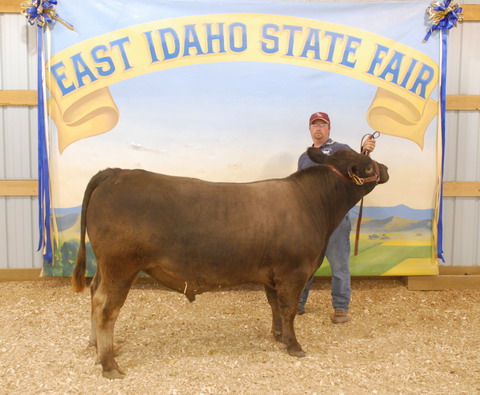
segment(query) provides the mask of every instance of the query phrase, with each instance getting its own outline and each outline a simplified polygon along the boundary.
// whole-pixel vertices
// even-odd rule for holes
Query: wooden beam
[[[424,291],[455,289],[480,289],[480,275],[439,275],[435,276],[407,276],[407,286],[409,290]]]
[[[442,275],[480,275],[480,266],[453,266],[439,265],[439,274]]]
[[[0,106],[37,106],[37,90],[0,90]]]
[[[20,9],[20,4],[24,1],[22,0],[0,0],[0,13],[20,13],[21,7]]]
[[[476,4],[463,4],[461,6],[463,10],[462,14],[465,21],[480,21],[480,5]],[[0,13],[20,13],[20,5],[24,0],[0,0]]]
[[[35,269],[0,269],[0,282],[11,281],[28,281],[39,280],[44,279],[44,277],[40,277],[41,273],[41,269]]]
[[[480,197],[480,182],[444,182],[443,189],[443,197]]]
[[[38,185],[37,180],[0,180],[0,196],[38,196]],[[445,182],[443,193],[444,197],[480,197],[480,182]]]
[[[447,95],[446,100],[446,110],[480,110],[480,95]]]
[[[480,5],[476,4],[463,4],[461,6],[463,10],[462,13],[464,21],[480,21]],[[20,5],[24,0],[0,0],[0,13],[20,13]]]
[[[38,180],[0,180],[0,196],[38,196]]]
[[[451,275],[443,274],[436,276],[405,276],[406,284],[409,290],[434,290],[457,289],[480,289],[480,274],[464,275]],[[41,277],[41,269],[0,269],[0,282],[11,281],[33,281],[38,280],[47,281],[53,279],[57,279],[60,277]],[[445,267],[439,266],[440,274],[444,268],[444,272],[461,273],[480,273],[480,266],[455,266]],[[386,280],[397,280],[399,277],[353,277],[351,281],[355,282],[363,278]],[[155,282],[149,277],[139,277],[137,281]],[[326,281],[326,278],[315,278],[315,282],[320,281]],[[69,281],[67,277],[64,278]]]
[[[37,106],[37,90],[0,90],[0,106]],[[480,95],[447,95],[446,106],[448,110],[480,110]]]
[[[462,14],[465,22],[466,21],[480,21],[480,5],[478,4],[462,4],[464,5],[459,5],[463,8]]]

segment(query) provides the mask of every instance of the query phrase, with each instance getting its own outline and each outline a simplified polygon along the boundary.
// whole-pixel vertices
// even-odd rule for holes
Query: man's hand
[[[369,135],[367,139],[363,145],[362,149],[362,153],[370,153],[374,151],[376,143],[376,141],[373,135]]]

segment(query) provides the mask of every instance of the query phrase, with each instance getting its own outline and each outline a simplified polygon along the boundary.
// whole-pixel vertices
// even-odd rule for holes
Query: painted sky
[[[243,182],[287,176],[296,170],[298,156],[311,144],[307,121],[311,113],[321,111],[329,113],[332,123],[332,138],[358,150],[362,135],[372,132],[366,120],[366,114],[377,88],[364,82],[337,74],[285,64],[245,62],[226,62],[182,67],[149,74],[123,81],[109,88],[120,111],[120,119],[116,127],[108,133],[75,142],[60,154],[56,148],[56,134],[52,132],[53,203],[55,207],[80,206],[86,184],[92,175],[107,167],[141,168],[167,174],[201,178],[205,180]],[[97,16],[88,18],[77,16],[78,9],[87,7],[91,0],[79,4],[62,3],[58,13],[77,28],[74,35],[59,28],[53,34],[53,51],[62,49],[76,42],[133,24],[177,16],[234,12],[249,12],[299,16],[358,27],[402,42],[435,58],[438,51],[438,42],[434,36],[427,45],[421,43],[426,30],[423,20],[425,2],[353,3],[255,2],[174,2],[148,3],[128,14],[129,1],[109,1],[108,18]],[[391,179],[387,184],[379,186],[365,201],[368,206],[394,206],[402,204],[419,209],[432,208],[434,204],[433,193],[436,174],[436,145],[437,123],[436,118],[427,129],[423,151],[410,140],[383,135],[379,139],[373,157],[389,167]],[[418,25],[392,24],[392,8],[399,17],[407,19],[420,14]],[[371,15],[374,10],[374,20],[359,15]],[[362,8],[356,11],[352,5]]]

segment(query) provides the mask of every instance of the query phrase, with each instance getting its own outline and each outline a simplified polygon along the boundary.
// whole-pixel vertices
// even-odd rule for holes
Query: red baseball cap
[[[329,126],[330,124],[330,120],[328,114],[327,114],[323,112],[317,112],[313,114],[312,114],[310,118],[309,125],[310,125],[316,120],[321,120],[325,121]]]

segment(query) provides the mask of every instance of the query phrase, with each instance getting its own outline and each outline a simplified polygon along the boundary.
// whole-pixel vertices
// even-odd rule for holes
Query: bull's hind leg
[[[272,327],[271,331],[276,341],[282,340],[282,322],[278,305],[277,291],[273,289],[266,285],[265,286],[265,290],[267,298],[272,310]]]
[[[103,376],[112,379],[119,378],[123,378],[124,374],[114,359],[113,345],[114,326],[119,314],[120,310],[124,303],[131,285],[134,281],[134,277],[127,281],[116,282],[114,279],[109,279],[108,284],[103,275],[94,294],[92,302],[93,312],[93,320],[95,323],[95,329],[97,349],[97,354],[103,370]]]
[[[299,279],[296,281],[290,277],[287,281],[277,282],[278,289],[277,292],[277,301],[282,323],[282,341],[287,346],[287,350],[290,355],[298,357],[304,357],[305,353],[296,338],[294,327],[294,320],[296,316],[296,311],[299,299],[305,283],[307,279],[305,275],[305,279]]]
[[[95,294],[98,288],[98,286],[100,279],[100,273],[101,272],[97,271],[92,281],[90,289],[91,295],[91,329],[89,343],[90,346],[96,346],[97,344],[96,327],[96,321],[94,311],[94,306],[93,302]]]

